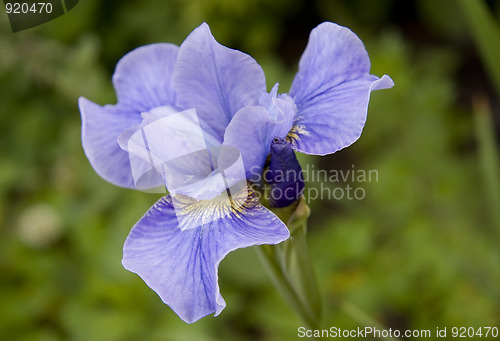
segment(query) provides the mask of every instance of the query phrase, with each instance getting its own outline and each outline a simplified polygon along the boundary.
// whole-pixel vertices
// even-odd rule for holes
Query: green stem
[[[298,203],[290,209],[282,210],[273,210],[282,220],[287,222],[287,225],[291,232],[291,237],[286,241],[278,245],[263,245],[257,248],[258,253],[262,262],[269,273],[275,286],[283,296],[287,302],[309,328],[314,329],[319,329],[321,324],[322,310],[322,302],[306,241],[307,221],[310,211],[304,199],[305,198],[301,198]]]
[[[500,206],[500,183],[499,179],[500,171],[500,165],[498,157],[499,153],[497,148],[496,139],[490,106],[487,97],[475,96],[473,103],[473,108],[475,119],[476,136],[478,144],[479,164],[482,177],[484,180],[485,190],[487,197],[486,203],[489,207],[490,215],[496,231],[500,231],[500,213],[498,209]]]
[[[288,276],[284,273],[280,263],[278,260],[279,257],[274,246],[270,245],[262,245],[256,249],[261,260],[268,272],[274,285],[282,295],[291,308],[294,310],[304,323],[311,329],[319,329],[320,323],[317,317],[309,311],[311,311],[301,299],[289,281]]]
[[[292,236],[286,241],[277,245],[262,245],[256,248],[261,261],[270,275],[272,282],[290,306],[307,326],[311,330],[321,330],[322,306],[322,298],[319,291],[306,240],[307,228],[307,219],[311,213],[303,197],[294,206],[283,209],[273,209],[280,219],[286,222]],[[387,329],[382,325],[348,301],[340,300],[337,305],[339,309],[363,326],[375,327],[381,330]],[[382,340],[399,340],[396,338],[382,338]]]

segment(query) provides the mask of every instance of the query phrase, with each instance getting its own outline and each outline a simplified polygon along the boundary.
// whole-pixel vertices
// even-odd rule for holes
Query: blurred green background
[[[356,328],[370,319],[396,330],[494,326],[500,327],[500,195],[497,142],[500,113],[500,32],[500,2],[425,0],[418,1],[372,0],[189,0],[81,1],[71,12],[42,26],[12,34],[5,12],[0,15],[0,340],[297,340],[297,328],[302,324],[274,289],[252,248],[232,252],[220,265],[220,287],[228,306],[218,318],[206,317],[192,325],[185,324],[135,275],[121,268],[122,246],[130,228],[160,196],[118,188],[102,180],[92,169],[82,151],[77,97],[84,96],[100,104],[116,102],[110,78],[118,58],[137,46],[155,42],[180,43],[200,23],[207,20],[218,42],[251,54],[265,70],[269,88],[279,80],[281,92],[288,90],[310,30],[326,19],[349,27],[364,41],[371,58],[373,75],[389,74],[397,85],[392,89],[372,93],[367,124],[360,140],[350,147],[327,157],[300,157],[301,163],[329,170],[367,169],[378,170],[378,181],[360,184],[367,192],[364,200],[313,201],[309,230],[309,244],[324,295],[325,327]],[[349,182],[328,185],[345,187]],[[310,189],[321,184],[308,183]]]

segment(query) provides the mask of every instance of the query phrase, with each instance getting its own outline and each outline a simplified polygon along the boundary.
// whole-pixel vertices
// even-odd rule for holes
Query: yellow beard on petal
[[[172,201],[178,220],[180,229],[184,230],[204,225],[208,225],[212,222],[230,216],[236,218],[242,218],[242,213],[247,210],[254,209],[260,205],[258,197],[251,187],[247,185],[235,192],[230,191],[224,192],[214,198],[207,200],[198,200],[185,195],[179,194],[172,195]]]
[[[309,135],[309,131],[307,131],[304,125],[302,125],[294,124],[288,133],[286,137],[287,142],[289,142],[292,146],[296,146],[297,145],[297,141],[299,140],[301,135],[304,136],[305,134],[305,136]]]

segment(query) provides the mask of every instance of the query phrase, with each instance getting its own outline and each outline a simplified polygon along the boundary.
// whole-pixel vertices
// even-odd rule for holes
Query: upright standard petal
[[[273,137],[281,138],[286,136],[293,124],[294,119],[297,113],[297,108],[293,99],[286,94],[277,95],[278,89],[278,82],[273,87],[270,93],[262,93],[258,103],[265,107],[269,113],[269,116],[275,120],[277,124]]]
[[[295,77],[290,92],[298,108],[297,117],[288,138],[295,150],[306,153],[323,155],[332,153],[350,145],[358,139],[365,124],[369,97],[372,90],[387,88],[394,86],[392,81],[387,75],[380,78],[369,74],[370,64],[368,55],[361,40],[350,30],[335,24],[327,22],[312,30],[308,44],[301,58],[299,65],[299,71]]]
[[[262,106],[248,106],[238,111],[227,127],[224,137],[224,145],[235,147],[240,151],[247,179],[251,181],[261,178],[262,170],[278,125],[277,121],[270,116],[268,110]],[[220,160],[219,163],[226,163]]]
[[[117,95],[118,103],[128,107],[140,114],[141,112],[148,111],[155,107],[166,106],[173,106],[175,102],[175,93],[172,83],[172,79],[174,67],[177,57],[179,47],[175,45],[166,43],[153,44],[140,47],[126,54],[117,64],[113,77],[113,82]]]
[[[185,211],[174,205],[170,196],[165,196],[157,202],[133,228],[125,243],[123,262],[125,268],[138,274],[180,318],[189,323],[193,323],[204,316],[214,312],[216,317],[225,307],[225,302],[220,293],[218,283],[218,267],[221,260],[230,252],[236,249],[261,244],[276,244],[288,238],[289,232],[285,225],[271,212],[259,204],[257,198],[249,196],[241,208],[222,206],[211,207],[212,201],[203,201],[193,202],[185,207]],[[218,219],[210,219],[204,225],[181,229],[178,224],[178,215],[201,215],[194,220],[203,221],[206,214],[212,215],[218,212],[225,212],[225,216]]]
[[[78,100],[82,119],[82,143],[84,151],[91,164],[94,169],[102,178],[115,185],[128,188],[133,188],[135,187],[130,165],[129,154],[121,149],[117,142],[117,138],[123,131],[140,123],[142,118],[134,112],[130,112],[129,109],[119,105],[113,106],[109,105],[102,107],[82,97]]]
[[[237,50],[230,49],[218,43],[213,37],[207,24],[203,23],[191,33],[181,45],[174,72],[174,82],[177,93],[177,103],[179,107],[196,109],[202,121],[207,123],[205,129],[222,140],[226,127],[238,110],[246,106],[258,104],[261,92],[265,91],[265,77],[262,69],[252,57]]]

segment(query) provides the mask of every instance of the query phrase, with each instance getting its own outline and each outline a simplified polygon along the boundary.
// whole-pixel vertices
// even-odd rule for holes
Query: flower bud
[[[274,138],[271,144],[271,158],[269,168],[265,175],[265,179],[268,183],[270,187],[269,196],[269,202],[272,207],[284,207],[288,206],[300,198],[304,187],[304,182],[301,167],[289,142],[282,138]]]

